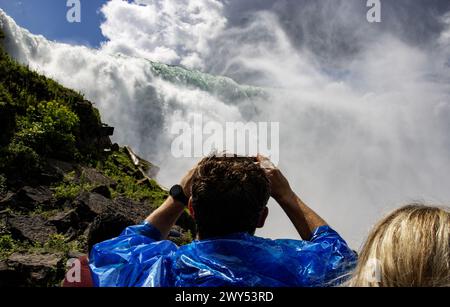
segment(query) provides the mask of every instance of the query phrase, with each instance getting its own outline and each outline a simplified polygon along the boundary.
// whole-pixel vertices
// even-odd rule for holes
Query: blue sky
[[[108,0],[81,0],[81,23],[69,23],[66,19],[66,14],[69,8],[66,6],[67,0],[0,0],[0,8],[4,10],[7,14],[14,18],[18,24],[36,34],[42,34],[48,39],[97,47],[99,46],[100,42],[106,40],[102,35],[99,27],[103,18],[102,14],[98,12],[100,7]]]

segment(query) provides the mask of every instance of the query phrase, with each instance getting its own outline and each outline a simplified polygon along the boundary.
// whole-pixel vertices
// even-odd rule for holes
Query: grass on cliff
[[[107,157],[107,159],[98,163],[97,168],[106,176],[117,182],[117,186],[111,191],[113,197],[122,196],[138,201],[143,201],[148,200],[157,206],[161,205],[168,195],[154,180],[143,180],[142,175],[137,168],[132,162],[130,158],[123,148],[118,151],[114,152]]]
[[[9,234],[8,233],[0,235],[0,261],[4,260],[14,253],[31,253],[37,254],[58,253],[66,257],[69,252],[82,252],[84,249],[83,242],[77,241],[69,241],[64,235],[60,234],[53,234],[49,235],[48,239],[45,243],[41,244],[37,242],[27,242],[16,240]]]
[[[0,43],[0,176],[0,191],[5,190],[9,179],[14,177],[32,178],[41,173],[44,168],[47,158],[52,158],[97,168],[106,176],[118,183],[110,190],[113,197],[124,196],[137,201],[149,200],[157,206],[166,198],[167,193],[163,191],[155,181],[151,180],[140,182],[142,176],[136,167],[123,149],[107,154],[103,150],[97,143],[102,125],[98,110],[89,103],[85,101],[83,95],[62,86],[56,82],[35,72],[13,60],[2,48]],[[68,173],[65,178],[59,182],[54,184],[54,193],[56,198],[73,199],[83,191],[87,191],[96,187],[81,180],[73,180]],[[0,39],[4,37],[0,30]]]
[[[83,177],[77,178],[76,172],[74,171],[66,173],[63,180],[52,187],[54,197],[59,200],[74,200],[77,196],[83,192],[92,190],[95,186],[90,183],[86,182]]]
[[[143,202],[149,201],[153,207],[157,207],[162,204],[168,195],[154,180],[145,180],[137,167],[132,162],[125,150],[122,148],[117,151],[110,153],[103,159],[98,160],[95,166],[100,173],[117,183],[109,187],[113,199],[122,196],[136,201]],[[57,184],[52,188],[55,198],[62,199],[72,200],[85,191],[90,191],[98,186],[88,181],[81,174],[78,178],[76,172],[71,172],[66,175],[63,181]]]
[[[95,138],[100,132],[102,126],[98,110],[85,100],[81,94],[66,88],[54,81],[41,75],[18,63],[9,56],[0,46],[0,173],[20,175],[27,175],[39,173],[42,169],[44,158],[53,158],[68,161],[84,162],[93,158],[97,158],[101,152],[95,145]]]

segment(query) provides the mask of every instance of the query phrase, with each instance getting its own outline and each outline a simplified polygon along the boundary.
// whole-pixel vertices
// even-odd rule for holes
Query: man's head
[[[192,184],[192,198],[190,204],[191,212],[194,216],[201,239],[205,239],[243,232],[254,234],[255,230],[263,226],[268,213],[267,204],[270,197],[270,186],[269,181],[263,169],[255,163],[255,158],[233,158],[211,157],[202,160],[198,165],[194,174]]]

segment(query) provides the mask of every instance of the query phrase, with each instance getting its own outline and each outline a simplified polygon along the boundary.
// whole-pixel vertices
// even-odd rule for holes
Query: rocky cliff
[[[109,140],[115,129],[102,123],[98,110],[79,93],[63,87],[54,81],[36,73],[14,61],[4,50],[0,48],[0,286],[57,286],[63,278],[67,260],[87,253],[92,245],[116,236],[128,225],[139,223],[163,202],[168,193],[153,179],[158,168],[139,157],[128,147],[121,147]],[[186,212],[171,233],[170,239],[179,244],[189,243],[195,233],[195,224]]]

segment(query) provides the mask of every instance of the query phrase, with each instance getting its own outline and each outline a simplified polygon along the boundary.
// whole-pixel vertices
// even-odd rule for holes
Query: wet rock
[[[113,204],[113,201],[97,193],[83,192],[76,199],[74,203],[77,213],[81,220],[86,221],[92,221],[95,217],[104,213],[108,211],[110,206]]]
[[[10,191],[9,191],[1,198],[0,199],[0,209],[1,211],[4,207],[8,207],[13,203],[14,197],[15,199],[16,194]]]
[[[23,199],[29,201],[33,202],[37,204],[42,204],[47,202],[51,200],[52,198],[52,193],[50,189],[48,187],[44,186],[40,186],[35,188],[27,186],[24,186],[19,192],[19,196],[23,197]]]
[[[92,221],[96,216],[109,213],[112,214],[116,213],[127,217],[135,223],[140,223],[150,214],[152,210],[149,204],[134,201],[124,197],[119,197],[114,200],[109,199],[99,193],[89,192],[84,192],[74,201],[73,205],[76,209],[81,221]]]
[[[111,199],[111,192],[107,185],[101,185],[91,190],[91,192],[99,194],[109,199]]]
[[[59,212],[55,215],[49,218],[46,224],[49,225],[56,227],[56,228],[59,233],[66,233],[70,228],[77,229],[80,227],[80,220],[77,213],[75,209],[74,209],[67,211],[63,212]]]
[[[57,281],[61,275],[61,271],[64,267],[63,261],[65,257],[61,254],[31,254],[13,253],[3,265],[3,274],[8,275],[13,278],[15,282],[22,286],[46,286]],[[8,279],[0,277],[0,278],[5,283]],[[12,269],[15,273],[11,273]],[[1,269],[0,274],[2,274]]]
[[[42,186],[35,187],[25,186],[16,193],[9,191],[7,193],[4,197],[0,199],[0,210],[7,208],[11,208],[18,211],[28,211],[32,210],[41,205],[46,206],[51,206],[53,201],[54,201],[53,197],[52,192],[48,187]]]
[[[100,132],[101,136],[105,137],[112,136],[114,133],[115,128],[107,125],[105,124],[103,124],[101,129]]]
[[[107,213],[96,217],[87,230],[87,234],[88,250],[90,251],[92,247],[96,244],[119,236],[126,227],[130,226],[135,224],[134,221],[121,214],[113,213]]]
[[[115,143],[111,146],[111,150],[112,152],[116,152],[120,150],[120,148],[119,144]]]
[[[61,178],[63,178],[66,174],[76,170],[76,166],[75,165],[71,163],[53,159],[47,159],[47,166],[51,172],[57,175]]]
[[[83,167],[81,171],[81,176],[82,180],[90,184],[97,186],[99,185],[103,185],[109,187],[113,187],[117,186],[117,183],[113,180],[103,175],[101,172],[94,168],[91,168]]]
[[[117,197],[111,207],[112,212],[116,213],[121,214],[132,220],[134,224],[138,224],[142,222],[153,210],[150,204],[139,202],[134,201],[128,198],[122,197]]]
[[[35,208],[40,205],[50,205],[53,200],[53,194],[49,187],[45,186],[41,186],[35,187],[25,186],[19,190],[15,196],[11,201],[15,207],[19,207],[21,209],[29,209],[31,210]]]
[[[48,225],[46,219],[38,215],[34,216],[18,216],[14,215],[7,218],[7,227],[8,231],[12,234],[13,238],[20,240],[24,240],[32,242],[35,241],[43,244],[47,241],[50,235],[57,233],[57,228],[52,225]]]

